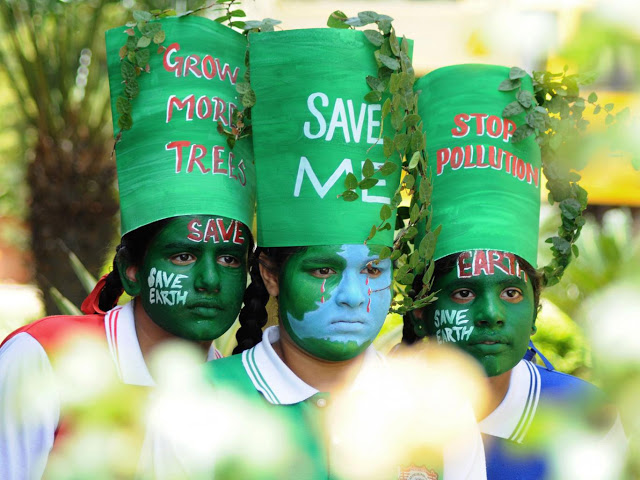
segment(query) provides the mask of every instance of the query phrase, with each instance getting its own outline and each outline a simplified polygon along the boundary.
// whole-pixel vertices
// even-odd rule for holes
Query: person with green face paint
[[[620,421],[597,388],[581,379],[558,372],[530,342],[530,337],[535,334],[541,287],[541,275],[536,271],[540,193],[540,152],[533,136],[517,143],[507,141],[524,118],[502,119],[502,109],[515,98],[515,91],[498,91],[498,86],[509,74],[509,68],[484,65],[460,65],[438,69],[416,82],[416,88],[421,90],[420,104],[430,157],[437,160],[433,176],[433,223],[442,225],[435,252],[436,263],[432,290],[437,293],[437,300],[421,311],[405,316],[403,343],[411,344],[423,336],[460,348],[478,361],[487,374],[490,393],[487,412],[477,413],[485,447],[488,479],[516,478],[526,480],[557,478],[558,459],[569,459],[569,442],[549,442],[570,433],[562,421],[573,419],[599,439],[601,448],[623,451],[626,441]],[[556,430],[549,439],[542,432],[550,427],[546,422],[557,422]],[[531,91],[531,78],[522,79],[522,90]],[[599,424],[595,427],[588,417],[597,412]],[[532,361],[537,353],[545,365]]]
[[[377,174],[378,184],[356,201],[346,202],[340,197],[344,190],[344,176],[350,171],[359,178],[367,157],[377,166],[385,162],[381,144],[371,147],[364,128],[356,138],[347,133],[347,122],[338,128],[331,108],[362,103],[369,114],[372,140],[378,135],[380,104],[364,104],[361,100],[368,90],[364,77],[377,71],[373,48],[361,31],[316,29],[250,34],[251,85],[257,100],[251,112],[257,179],[258,246],[250,261],[251,282],[241,316],[234,356],[206,364],[205,375],[217,392],[227,389],[246,398],[286,426],[296,447],[293,463],[286,463],[274,476],[272,464],[250,474],[251,478],[280,478],[331,479],[344,478],[331,459],[340,446],[332,436],[326,413],[335,398],[347,394],[364,377],[384,368],[384,360],[371,345],[387,317],[392,297],[392,263],[378,257],[382,248],[393,244],[393,229],[379,230],[371,240],[365,241],[373,225],[380,222],[380,206],[389,203],[400,181],[400,169],[385,178]],[[269,299],[277,302],[279,324],[262,330],[267,321],[266,305]],[[349,72],[317,60],[318,56],[351,66]],[[273,111],[287,111],[287,121],[274,125]],[[213,466],[215,478],[225,478],[226,462]],[[435,464],[424,465],[442,479],[442,458]],[[343,132],[321,138],[316,131],[328,128]],[[288,72],[286,85],[278,79],[283,71]],[[178,463],[184,467],[189,456],[185,452]],[[241,451],[229,461],[243,461]],[[183,445],[175,449],[193,450],[193,446]],[[390,479],[399,475],[396,467]],[[200,471],[186,477],[207,474]],[[278,446],[285,442],[273,438]],[[450,478],[468,478],[451,474]]]
[[[116,147],[121,209],[122,238],[113,262],[113,270],[101,279],[82,306],[83,316],[55,316],[42,319],[13,332],[0,347],[0,479],[40,478],[45,470],[49,453],[58,444],[59,432],[68,426],[65,406],[59,398],[55,354],[65,349],[66,340],[77,335],[94,337],[109,351],[116,376],[126,385],[151,387],[156,384],[147,366],[151,353],[168,340],[182,340],[201,347],[203,361],[222,357],[211,343],[231,327],[241,308],[247,280],[247,258],[253,244],[251,230],[255,200],[255,173],[250,142],[240,140],[232,152],[209,118],[193,118],[173,112],[171,99],[188,97],[196,92],[225,104],[237,103],[234,82],[210,81],[202,76],[176,77],[174,59],[177,53],[202,57],[216,51],[216,61],[239,68],[244,65],[245,37],[215,22],[197,17],[170,18],[160,21],[166,38],[174,42],[164,55],[150,55],[150,73],[138,78],[139,94],[128,110],[121,107],[129,79],[122,79],[125,62],[118,53],[129,37],[126,25],[106,32],[114,130],[118,139]],[[202,153],[204,146],[216,152],[215,171],[205,165]],[[121,131],[118,121],[125,115],[133,115],[133,128]],[[123,291],[134,298],[128,304],[116,305]],[[38,387],[38,403],[33,402],[34,381]],[[86,386],[79,382],[74,388],[83,391]],[[112,372],[95,372],[96,377]]]

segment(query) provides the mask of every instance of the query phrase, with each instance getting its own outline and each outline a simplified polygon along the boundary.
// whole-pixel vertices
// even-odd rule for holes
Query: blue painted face
[[[281,321],[287,332],[299,347],[318,358],[334,361],[351,359],[363,352],[372,342],[382,327],[390,306],[392,268],[389,258],[374,264],[382,247],[363,245],[330,245],[326,246],[310,246],[290,257],[284,265],[280,278],[279,304]]]

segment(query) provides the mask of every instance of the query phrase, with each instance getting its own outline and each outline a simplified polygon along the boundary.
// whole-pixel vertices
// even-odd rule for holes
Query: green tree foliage
[[[32,247],[37,282],[44,292],[51,285],[57,285],[76,305],[83,299],[84,291],[69,265],[65,246],[76,252],[91,272],[97,273],[102,263],[106,247],[115,235],[114,215],[119,207],[114,190],[115,163],[110,154],[113,146],[106,65],[104,54],[104,30],[126,21],[127,12],[117,0],[68,1],[46,0],[7,0],[0,3],[0,70],[15,99],[13,127],[23,129],[20,138],[25,155],[15,161],[26,165],[26,179],[29,190],[29,210],[27,216],[32,232]],[[47,311],[56,309],[46,294]]]

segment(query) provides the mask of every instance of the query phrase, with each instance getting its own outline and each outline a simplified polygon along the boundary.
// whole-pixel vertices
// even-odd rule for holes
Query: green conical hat
[[[246,140],[237,143],[232,152],[223,136],[216,131],[218,118],[228,127],[233,110],[238,106],[235,84],[243,78],[246,38],[240,34],[206,18],[188,16],[167,18],[160,21],[166,34],[164,52],[157,53],[158,45],[150,44],[150,73],[143,72],[138,76],[139,94],[131,103],[132,129],[121,131],[121,137],[116,147],[123,235],[141,226],[172,216],[203,214],[226,216],[251,226],[255,201],[255,172],[251,143]],[[112,110],[115,136],[119,133],[118,118],[123,111],[121,96],[125,95],[124,68],[119,53],[128,38],[128,27],[124,26],[107,31],[106,38]]]
[[[517,144],[509,141],[517,126],[524,122],[524,113],[506,120],[502,118],[502,110],[516,99],[517,90],[504,92],[498,90],[500,83],[509,77],[509,68],[497,66],[468,64],[443,67],[428,74],[416,82],[415,89],[420,92],[419,108],[427,138],[427,149],[433,184],[432,205],[434,226],[443,225],[437,240],[435,260],[453,253],[476,249],[501,250],[517,254],[536,267],[540,206],[540,187],[542,180],[540,151],[533,135]],[[533,91],[530,77],[522,78],[522,90]]]
[[[345,191],[346,172],[352,172],[360,181],[363,163],[369,158],[377,168],[385,162],[380,134],[381,103],[367,103],[362,99],[370,90],[366,80],[367,75],[377,76],[377,67],[373,53],[375,48],[361,32],[351,30],[309,29],[251,34],[249,39],[250,49],[251,83],[257,99],[252,111],[254,147],[258,180],[258,244],[262,246],[286,246],[363,243],[368,236],[372,226],[381,222],[379,214],[383,203],[389,203],[398,185],[400,169],[386,177],[375,174],[381,181],[366,192],[358,190],[359,198],[351,203],[337,197]],[[393,231],[378,232],[370,243],[392,245]]]

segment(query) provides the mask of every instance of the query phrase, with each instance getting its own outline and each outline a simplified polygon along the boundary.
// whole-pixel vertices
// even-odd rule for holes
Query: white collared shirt
[[[279,327],[273,326],[264,330],[262,341],[252,348],[243,352],[242,357],[243,366],[256,389],[272,404],[289,405],[299,403],[320,392],[297,377],[274,351],[272,344],[278,341],[280,337]],[[358,381],[372,369],[381,368],[386,362],[385,358],[371,346],[365,350],[362,367],[351,388],[357,388]]]
[[[509,387],[504,399],[495,410],[479,423],[482,433],[516,442],[521,444],[529,429],[536,412],[540,396],[541,386],[540,374],[534,364],[526,360],[521,360],[512,370]]]

